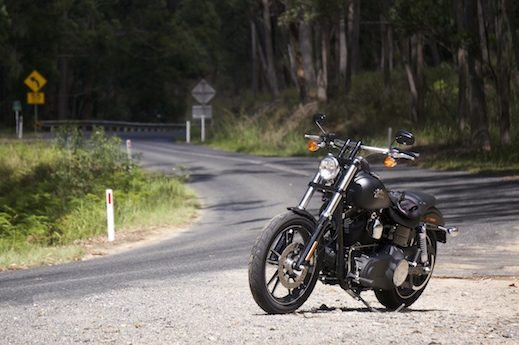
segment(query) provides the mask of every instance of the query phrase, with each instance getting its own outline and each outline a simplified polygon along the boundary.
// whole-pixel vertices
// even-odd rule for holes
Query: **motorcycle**
[[[388,309],[398,311],[413,304],[421,295],[429,282],[435,265],[438,242],[446,243],[447,235],[458,236],[459,230],[455,227],[445,227],[444,218],[436,206],[435,196],[417,191],[388,191],[377,175],[371,170],[366,157],[360,156],[361,151],[385,156],[385,167],[394,167],[397,159],[415,160],[419,154],[394,147],[395,143],[402,145],[413,145],[414,137],[410,132],[399,130],[388,149],[364,145],[361,141],[342,140],[322,129],[326,118],[325,114],[315,114],[313,120],[321,131],[322,135],[304,135],[310,140],[309,149],[313,151],[323,148],[329,149],[327,155],[321,160],[317,171],[298,206],[289,208],[269,221],[257,238],[253,247],[248,266],[250,290],[255,301],[266,313],[275,314],[294,312],[308,299],[318,280],[325,284],[338,285],[354,298],[364,303],[371,310],[375,310],[359,295],[364,291],[373,290],[378,301]],[[316,217],[307,208],[315,192],[322,193],[322,204]]]

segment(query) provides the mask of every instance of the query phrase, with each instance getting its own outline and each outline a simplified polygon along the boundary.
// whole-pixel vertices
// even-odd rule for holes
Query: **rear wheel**
[[[421,295],[425,289],[432,275],[435,264],[437,244],[435,233],[432,231],[427,231],[427,235],[426,237],[427,243],[428,261],[429,265],[424,270],[420,265],[414,269],[410,268],[410,272],[406,279],[406,281],[400,286],[390,290],[381,290],[375,291],[375,294],[380,303],[389,309],[394,310],[403,307],[407,307],[414,303]],[[418,245],[416,237],[409,240],[408,247]],[[428,216],[427,214],[424,218],[425,220]]]
[[[287,313],[293,312],[305,302],[311,293],[316,283],[319,272],[318,258],[314,254],[303,270],[293,269],[292,264],[298,259],[314,228],[314,224],[310,220],[291,212],[286,212],[274,218],[267,224],[257,239],[252,251],[249,263],[249,283],[252,294],[258,305],[265,311],[272,314]]]

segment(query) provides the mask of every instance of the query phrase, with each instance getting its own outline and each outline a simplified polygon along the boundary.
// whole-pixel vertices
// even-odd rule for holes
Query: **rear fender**
[[[433,226],[445,226],[445,222],[443,216],[439,210],[435,207],[430,207],[425,213],[423,217],[423,222],[427,224],[431,224],[432,226],[427,226],[427,230],[436,232],[435,233],[437,241],[442,243],[446,243],[446,232]]]

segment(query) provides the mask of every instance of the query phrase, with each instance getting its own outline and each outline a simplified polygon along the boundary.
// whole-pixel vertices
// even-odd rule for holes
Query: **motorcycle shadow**
[[[435,309],[420,309],[404,308],[400,310],[391,310],[384,307],[370,308],[365,306],[353,307],[330,307],[323,303],[319,308],[313,308],[305,310],[301,309],[295,312],[295,314],[323,314],[340,311],[343,312],[372,313],[421,313],[438,312],[443,310]]]

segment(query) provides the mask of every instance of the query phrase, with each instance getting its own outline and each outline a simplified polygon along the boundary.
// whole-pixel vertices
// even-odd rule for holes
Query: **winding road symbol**
[[[33,76],[32,78],[31,76],[31,81],[32,81],[37,84],[37,88],[39,89],[40,88],[40,84],[38,80]]]
[[[45,78],[35,70],[34,70],[24,81],[27,86],[34,92],[36,92],[42,88],[46,83],[47,82]]]

